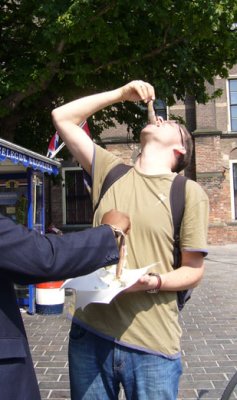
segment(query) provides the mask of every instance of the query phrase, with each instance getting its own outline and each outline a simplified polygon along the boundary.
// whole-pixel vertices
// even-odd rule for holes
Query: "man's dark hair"
[[[193,140],[191,135],[187,129],[184,125],[179,124],[180,130],[182,131],[184,142],[184,146],[186,150],[186,153],[184,154],[179,154],[178,158],[177,156],[177,161],[175,165],[172,169],[172,172],[176,172],[178,173],[183,170],[190,164],[193,150]]]

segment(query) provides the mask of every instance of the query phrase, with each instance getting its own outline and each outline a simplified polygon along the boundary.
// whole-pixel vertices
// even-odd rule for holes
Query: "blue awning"
[[[22,165],[27,168],[31,168],[35,170],[50,174],[57,175],[61,166],[60,162],[53,160],[27,149],[7,141],[3,139],[0,139],[0,164],[6,160],[10,160],[9,161],[14,164],[18,164]]]

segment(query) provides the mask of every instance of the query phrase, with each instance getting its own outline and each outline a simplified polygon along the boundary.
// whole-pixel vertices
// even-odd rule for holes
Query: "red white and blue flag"
[[[87,121],[83,121],[85,122],[82,122],[79,126],[86,132],[89,137],[91,137],[91,135]]]
[[[53,158],[53,156],[58,147],[59,143],[59,136],[57,132],[55,132],[55,133],[51,139],[49,144],[47,153],[46,157]]]
[[[64,142],[62,142],[59,146],[59,136],[57,132],[57,130],[51,139],[49,144],[47,153],[46,157],[53,158],[54,158],[57,153],[65,146]],[[79,126],[86,132],[89,137],[91,137],[90,131],[89,128],[87,121],[83,121]]]

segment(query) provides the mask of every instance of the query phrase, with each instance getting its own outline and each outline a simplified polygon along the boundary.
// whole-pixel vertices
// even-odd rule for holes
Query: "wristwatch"
[[[157,278],[157,286],[153,289],[147,290],[147,293],[152,294],[157,294],[159,291],[161,287],[162,281],[160,275],[157,273],[149,273],[148,275],[152,276],[156,276]]]

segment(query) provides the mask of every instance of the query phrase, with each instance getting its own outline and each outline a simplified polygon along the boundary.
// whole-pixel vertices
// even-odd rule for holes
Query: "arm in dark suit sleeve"
[[[101,267],[117,263],[119,258],[118,249],[117,244],[112,231],[109,226],[102,226],[85,230],[80,232],[68,233],[63,236],[58,236],[53,234],[41,235],[35,231],[30,231],[21,225],[17,225],[8,218],[0,215],[0,272],[12,279],[13,281],[21,283],[34,283],[52,280],[60,280],[90,273]]]

